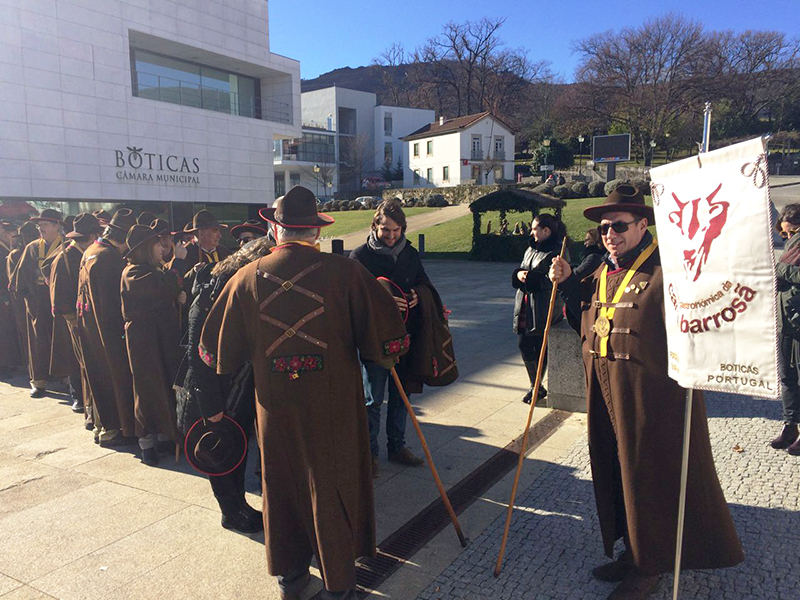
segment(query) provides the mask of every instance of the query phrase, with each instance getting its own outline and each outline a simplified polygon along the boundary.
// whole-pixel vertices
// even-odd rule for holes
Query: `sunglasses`
[[[630,225],[637,222],[642,219],[636,219],[628,222],[621,221],[617,221],[612,223],[605,223],[598,226],[597,229],[600,235],[604,236],[608,234],[609,229],[613,229],[614,232],[619,233],[623,233],[628,230]]]
[[[785,240],[787,240],[799,230],[791,230],[789,231],[780,231],[779,233],[781,237]]]

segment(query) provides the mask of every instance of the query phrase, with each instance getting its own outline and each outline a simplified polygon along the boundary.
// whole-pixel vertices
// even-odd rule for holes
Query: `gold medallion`
[[[598,316],[594,324],[594,332],[602,338],[605,338],[609,336],[611,329],[611,325],[610,321],[607,317],[603,316]]]

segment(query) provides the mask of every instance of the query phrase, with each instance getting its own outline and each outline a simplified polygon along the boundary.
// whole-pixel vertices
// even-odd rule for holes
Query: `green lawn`
[[[473,216],[469,214],[450,221],[421,230],[411,236],[413,244],[417,244],[417,234],[425,234],[425,253],[431,258],[465,259],[471,248]],[[582,244],[586,230],[597,226],[583,216],[584,209],[603,202],[603,198],[567,199],[567,204],[562,213],[562,218],[567,228],[568,235],[571,239],[570,250],[573,257],[580,257]],[[499,212],[487,212],[482,215],[481,228],[485,233],[487,221],[492,221],[492,231],[498,231]],[[518,221],[530,219],[530,213],[509,212],[506,217],[509,222],[509,228],[513,231],[514,224]],[[647,204],[652,205],[650,197],[646,196]]]
[[[322,230],[322,237],[327,238],[341,236],[361,230],[369,229],[374,212],[374,210],[369,209],[355,211],[335,212],[325,213],[335,219],[335,223],[327,227]],[[418,208],[403,208],[404,214],[408,217],[439,209],[426,207]]]

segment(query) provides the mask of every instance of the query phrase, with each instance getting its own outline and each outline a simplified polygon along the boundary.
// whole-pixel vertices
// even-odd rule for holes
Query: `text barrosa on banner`
[[[651,170],[651,186],[663,272],[670,376],[683,387],[737,393],[774,398],[779,396],[776,295],[767,163],[764,140],[756,138]]]

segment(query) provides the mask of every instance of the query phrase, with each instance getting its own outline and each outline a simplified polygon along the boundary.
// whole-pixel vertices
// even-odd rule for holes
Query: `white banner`
[[[685,387],[775,398],[779,395],[776,294],[767,159],[764,142],[759,138],[659,167],[651,170],[653,200],[664,281],[665,307],[669,355],[669,376]]]

